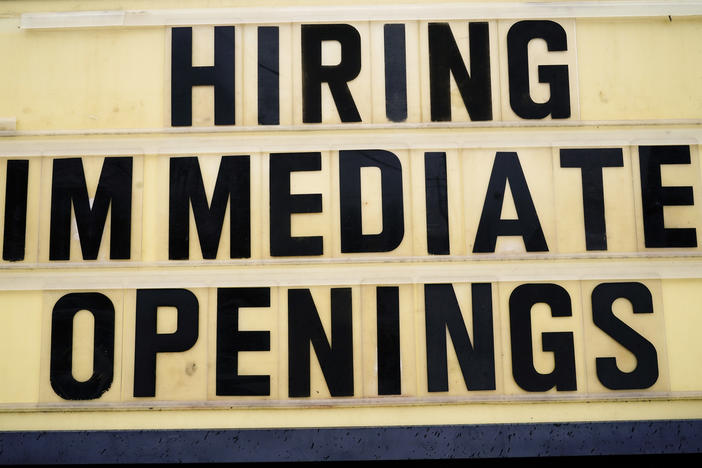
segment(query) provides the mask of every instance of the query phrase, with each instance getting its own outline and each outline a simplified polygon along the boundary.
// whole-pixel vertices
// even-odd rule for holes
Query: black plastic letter
[[[683,247],[697,247],[697,241],[696,228],[665,228],[664,221],[664,206],[685,206],[694,204],[693,188],[689,186],[662,186],[661,175],[661,164],[690,164],[690,146],[677,146],[640,146],[639,151],[642,203],[645,244],[646,248]]]
[[[475,240],[473,252],[495,252],[497,237],[502,236],[522,236],[526,251],[548,251],[547,244],[516,152],[498,152],[496,155]],[[509,184],[518,219],[501,219],[501,214],[507,183]]]
[[[310,153],[279,153],[270,155],[270,256],[322,255],[323,251],[323,240],[322,236],[291,237],[291,213],[317,213],[322,211],[322,194],[290,194],[291,186],[290,173],[298,171],[321,171],[321,154],[317,152]]]
[[[222,156],[211,204],[208,204],[199,163],[197,157],[170,158],[169,230],[169,260],[189,259],[190,225],[190,205],[192,208],[203,258],[214,259],[217,255],[227,205],[230,205],[230,258],[250,258],[250,156]]]
[[[258,123],[262,125],[278,125],[280,122],[279,109],[279,27],[275,26],[262,26],[258,28]]]
[[[384,24],[384,48],[385,70],[385,93],[386,115],[388,119],[394,122],[401,122],[407,120],[407,93],[405,28],[405,24]]]
[[[192,65],[192,27],[172,27],[171,76],[171,126],[192,126],[192,86],[214,86],[214,125],[235,125],[235,65],[234,58],[235,42],[233,26],[215,26],[214,31],[214,66],[202,66],[196,67]]]
[[[522,389],[532,392],[545,392],[554,387],[559,391],[572,391],[577,389],[576,378],[573,332],[542,332],[542,348],[544,352],[554,352],[555,369],[547,374],[541,374],[534,368],[531,326],[531,308],[538,303],[545,303],[550,307],[552,317],[572,317],[571,299],[567,291],[559,285],[548,283],[541,284],[523,284],[515,288],[509,299],[510,331],[512,354],[512,371],[515,381]]]
[[[115,318],[115,309],[109,298],[100,293],[92,292],[90,293],[70,293],[63,296],[56,303],[52,312],[50,368],[50,383],[57,395],[66,400],[88,400],[97,399],[112,386],[114,370]],[[77,381],[72,375],[73,363],[73,325],[75,315],[82,310],[88,310],[94,317],[93,373],[87,381]]]
[[[7,160],[5,209],[4,218],[3,260],[14,261],[23,260],[25,255],[25,244],[27,208],[28,172],[29,160]]]
[[[607,250],[607,241],[605,215],[603,178],[602,171],[603,167],[623,167],[622,149],[618,148],[587,148],[583,149],[560,149],[560,167],[575,168],[580,168],[582,181],[584,224],[586,244],[586,250]]]
[[[545,39],[548,51],[567,51],[567,34],[561,25],[556,22],[547,20],[524,20],[516,23],[511,27],[507,35],[509,92],[511,109],[520,117],[526,119],[542,119],[550,114],[553,119],[562,119],[571,117],[568,65],[538,65],[538,78],[540,83],[548,83],[550,90],[550,99],[544,103],[538,103],[533,100],[530,94],[528,63],[528,43],[534,39]]]
[[[72,203],[79,235],[83,259],[88,260],[95,260],[98,254],[108,211],[111,210],[110,247],[110,259],[130,259],[132,191],[132,157],[105,157],[93,203],[89,199],[83,167],[81,158],[53,159],[49,260],[68,260],[70,256],[71,222],[71,203]]]
[[[471,71],[469,75],[448,23],[428,23],[430,81],[431,121],[451,121],[451,100],[450,75],[452,74],[471,121],[484,121],[493,119],[491,87],[489,33],[487,22],[470,22],[469,27],[470,55]]]
[[[339,155],[340,203],[341,229],[341,253],[376,252],[385,252],[392,251],[400,245],[404,236],[403,192],[401,163],[395,154],[382,150],[342,150]],[[377,167],[381,173],[382,223],[382,231],[377,234],[362,234],[361,178],[361,167]]]
[[[288,347],[289,397],[310,397],[310,367],[311,363],[310,344],[312,344],[325,379],[331,396],[354,396],[354,389],[352,305],[351,288],[331,288],[331,346],[323,328],[309,289],[288,289]]]
[[[399,287],[376,287],[377,320],[377,351],[378,395],[401,395],[401,371],[399,313]]]
[[[302,54],[302,110],[304,123],[320,123],[322,119],[322,99],[321,86],[325,81],[328,85],[342,122],[360,122],[361,118],[349,89],[348,82],[356,78],[361,70],[361,40],[358,31],[349,24],[318,24],[312,25],[306,24],[301,26]],[[337,65],[322,65],[322,41],[337,41],[341,48],[341,60]]]
[[[467,390],[492,390],[496,389],[495,378],[495,369],[491,285],[487,283],[473,283],[471,287],[473,327],[473,343],[472,345],[451,284],[425,284],[425,309],[428,392],[448,391],[447,349],[447,330],[454,347]]]
[[[624,372],[619,369],[615,357],[596,357],[596,369],[598,378],[605,387],[614,390],[629,390],[650,388],[657,380],[659,375],[656,349],[651,343],[613,314],[612,307],[613,303],[619,298],[624,298],[631,303],[634,314],[654,313],[651,292],[641,283],[628,282],[624,283],[603,283],[596,286],[592,293],[592,311],[594,324],[634,355],[637,361],[635,369],[630,372]]]
[[[270,395],[270,375],[238,375],[239,365],[238,353],[242,351],[270,351],[270,331],[239,331],[239,309],[243,307],[270,307],[270,288],[218,288],[217,293],[217,344],[216,367],[216,395],[233,396]]]
[[[442,152],[426,152],[424,156],[425,160],[425,181],[426,203],[427,243],[428,254],[445,255],[450,253],[448,208],[447,187],[446,154]]]
[[[136,312],[135,339],[134,381],[133,393],[135,397],[150,397],[155,396],[156,386],[156,370],[157,354],[163,352],[179,352],[188,351],[198,340],[198,326],[199,304],[197,298],[191,291],[184,289],[137,289]],[[160,306],[167,307],[175,307],[177,311],[177,327],[174,333],[157,333],[157,313]]]

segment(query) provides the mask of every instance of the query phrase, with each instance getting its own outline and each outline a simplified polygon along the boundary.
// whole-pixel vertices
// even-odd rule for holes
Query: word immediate
[[[229,214],[229,259],[246,259],[252,256],[252,218],[261,214],[252,210],[252,192],[260,189],[260,184],[252,185],[251,155],[221,156],[213,192],[206,193],[199,157],[170,157],[167,194],[168,221],[163,223],[163,239],[168,239],[168,260],[188,260],[191,252],[191,212],[196,226],[202,258],[217,259],[227,210]],[[49,236],[49,261],[71,260],[71,221],[75,220],[83,260],[97,260],[109,214],[109,258],[113,260],[131,260],[133,184],[133,157],[104,157],[95,194],[88,193],[82,158],[57,158],[44,161],[52,165],[50,199],[42,202],[50,205]],[[333,221],[340,236],[340,254],[394,252],[406,237],[407,213],[418,209],[402,190],[418,191],[422,188],[402,183],[408,168],[394,152],[372,149],[368,150],[340,150],[338,156],[338,189],[331,196],[338,200],[338,217]],[[517,151],[496,151],[486,190],[479,195],[484,200],[481,209],[463,215],[478,219],[471,250],[476,255],[495,252],[498,238],[505,236],[521,238],[526,252],[550,252],[538,212],[547,207],[536,206]],[[271,153],[268,158],[268,207],[257,206],[257,210],[268,209],[270,250],[271,257],[311,257],[324,255],[325,235],[293,235],[292,218],[298,213],[323,213],[324,194],[291,189],[292,175],[321,171],[322,156],[320,152]],[[693,186],[663,185],[662,170],[666,165],[691,165],[691,148],[684,145],[638,146],[641,211],[645,248],[693,248],[698,246],[696,227],[673,227],[665,225],[665,206],[694,206]],[[581,227],[587,251],[607,251],[607,219],[603,175],[604,171],[624,171],[622,148],[570,148],[559,150],[560,171],[578,171],[581,175],[583,216]],[[448,182],[446,152],[428,151],[423,154],[423,201],[426,212],[426,255],[454,255],[451,239],[449,201],[462,188]],[[3,260],[22,261],[25,254],[29,160],[11,159],[7,161],[3,249]],[[363,232],[362,170],[369,167],[379,173],[380,189],[374,200],[381,209],[379,232],[368,234]],[[502,213],[509,186],[517,217],[505,220]],[[539,184],[552,184],[552,180],[539,180]],[[580,227],[567,225],[576,234]]]

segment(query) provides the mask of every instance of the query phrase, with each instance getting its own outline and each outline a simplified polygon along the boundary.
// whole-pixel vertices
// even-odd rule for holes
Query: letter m
[[[227,207],[230,206],[230,258],[250,258],[250,159],[248,155],[241,156],[222,156],[213,194],[209,204],[205,190],[202,175],[197,157],[186,157],[170,158],[169,235],[169,260],[181,260],[189,258],[190,239],[190,207],[191,205],[203,259],[216,259]]]
[[[73,206],[83,259],[88,260],[95,260],[98,254],[108,213],[111,208],[110,241],[110,259],[130,259],[132,184],[132,157],[105,157],[95,195],[92,201],[89,199],[83,166],[81,158],[54,159],[53,164],[50,227],[49,260],[70,260],[71,226],[71,206]]]

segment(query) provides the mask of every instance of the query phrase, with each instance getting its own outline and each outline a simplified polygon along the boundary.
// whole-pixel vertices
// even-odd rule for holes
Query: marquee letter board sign
[[[695,331],[702,326],[702,181],[701,2],[615,2],[607,7],[584,1],[537,4],[493,2],[363,2],[320,7],[312,2],[208,2],[143,2],[131,9],[112,0],[80,7],[61,2],[7,2],[0,24],[0,130],[0,370],[0,428],[18,436],[32,431],[199,430],[394,427],[488,427],[495,424],[632,423],[657,420],[667,424],[702,417],[702,345]],[[395,458],[468,456],[455,451],[416,454],[400,449]],[[390,457],[388,451],[342,456],[328,449],[332,459]],[[325,453],[308,450],[288,459],[322,459]],[[248,456],[251,460],[281,459],[276,451]],[[642,450],[648,442],[631,442],[624,453]],[[41,461],[18,449],[9,456]]]

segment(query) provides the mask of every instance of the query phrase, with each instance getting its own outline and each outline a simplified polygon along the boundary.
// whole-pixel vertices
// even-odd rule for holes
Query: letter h
[[[192,86],[214,86],[214,125],[235,125],[235,98],[234,51],[235,43],[233,26],[219,26],[214,28],[214,66],[205,66],[193,67],[192,62],[192,27],[173,27],[172,32],[171,82],[171,126],[192,126]]]

